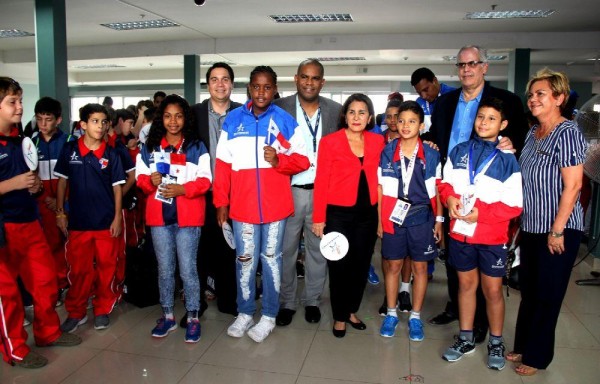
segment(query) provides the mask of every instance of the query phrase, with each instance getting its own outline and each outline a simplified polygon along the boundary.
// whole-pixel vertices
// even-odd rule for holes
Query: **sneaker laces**
[[[489,356],[498,357],[504,357],[504,355],[505,347],[503,343],[495,344],[491,344],[491,342],[488,346],[488,352]]]
[[[469,348],[470,342],[459,337],[458,337],[450,348],[451,349],[458,351],[462,353],[463,353]]]

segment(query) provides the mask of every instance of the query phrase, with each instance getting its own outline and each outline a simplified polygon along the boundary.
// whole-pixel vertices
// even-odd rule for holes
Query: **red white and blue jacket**
[[[520,168],[515,156],[511,153],[498,151],[489,168],[475,179],[475,193],[476,201],[475,206],[478,210],[477,226],[472,238],[452,232],[456,219],[452,219],[450,223],[451,227],[450,236],[456,240],[467,243],[474,244],[496,245],[505,244],[508,240],[508,228],[510,220],[520,215],[523,206],[522,183]],[[449,196],[460,198],[470,184],[469,165],[470,150],[474,165],[473,169],[477,169],[496,148],[498,141],[492,143],[476,137],[468,141],[458,144],[450,153],[443,169],[443,179],[438,188],[442,202],[446,207]]]
[[[150,226],[166,226],[164,214],[174,214],[177,219],[177,224],[181,227],[200,226],[204,225],[205,217],[205,199],[204,195],[210,187],[212,179],[210,167],[210,159],[206,146],[200,141],[196,140],[189,143],[184,150],[180,151],[182,142],[172,148],[163,137],[160,147],[152,148],[143,145],[141,150],[136,159],[136,175],[137,185],[148,197],[146,208],[146,224]],[[157,187],[152,184],[150,175],[157,170],[155,159],[162,153],[161,148],[166,153],[172,152],[185,154],[185,165],[179,165],[171,164],[171,168],[176,169],[177,184],[183,185],[185,191],[184,195],[176,197],[172,205],[167,204],[155,198]]]
[[[382,191],[381,217],[383,232],[394,234],[394,224],[389,218],[399,197],[399,192],[401,189],[402,176],[401,176],[399,151],[401,143],[401,139],[396,139],[386,145],[381,155],[380,164],[378,170],[378,178]],[[424,188],[426,190],[434,215],[437,213],[437,190],[436,185],[441,181],[441,165],[439,152],[427,145],[423,145],[422,141],[418,139],[417,161],[413,172],[423,172]]]
[[[251,100],[244,105],[230,112],[225,119],[216,150],[215,180],[213,187],[214,204],[217,208],[229,206],[229,216],[236,221],[255,224],[268,223],[281,220],[293,214],[294,210],[291,188],[291,176],[309,168],[309,163],[303,138],[298,129],[298,124],[294,118],[278,106],[271,104],[266,111],[257,117],[253,114]],[[275,168],[264,159],[264,147],[269,144],[277,150],[279,163]]]

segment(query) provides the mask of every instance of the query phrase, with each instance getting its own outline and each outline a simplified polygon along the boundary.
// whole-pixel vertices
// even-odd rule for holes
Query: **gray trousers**
[[[298,302],[296,298],[297,288],[296,262],[301,234],[304,229],[305,259],[305,287],[302,297],[303,306],[319,306],[327,274],[327,263],[325,258],[321,255],[319,247],[320,239],[313,234],[311,230],[313,222],[312,218],[313,202],[313,190],[308,190],[292,187],[295,214],[287,220],[283,242],[283,262],[280,293],[280,300],[281,308],[296,310]]]

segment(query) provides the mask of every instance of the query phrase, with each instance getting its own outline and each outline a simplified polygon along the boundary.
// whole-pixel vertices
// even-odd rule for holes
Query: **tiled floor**
[[[589,277],[590,267],[587,260],[573,270],[572,280],[558,323],[555,358],[549,369],[529,378],[522,378],[515,374],[511,363],[501,372],[488,370],[485,364],[486,346],[478,346],[475,353],[456,363],[445,362],[439,357],[457,331],[457,323],[439,327],[425,325],[426,339],[422,342],[410,342],[407,336],[406,315],[401,315],[402,321],[394,338],[389,339],[378,336],[381,319],[377,313],[383,294],[383,286],[368,286],[359,315],[368,327],[364,332],[349,328],[346,338],[338,339],[331,334],[331,319],[327,289],[321,306],[323,318],[320,324],[309,324],[304,321],[302,310],[297,313],[292,324],[285,328],[277,327],[272,335],[261,345],[246,337],[237,340],[226,335],[226,328],[233,317],[219,313],[213,302],[202,319],[202,340],[194,346],[183,342],[184,333],[181,328],[165,339],[151,339],[150,332],[160,314],[159,306],[140,309],[125,303],[118,307],[111,316],[112,327],[104,331],[95,331],[89,322],[77,331],[85,340],[80,347],[35,349],[50,360],[50,365],[38,370],[27,370],[0,363],[0,383],[83,384],[108,383],[237,383],[313,384],[378,383],[400,384],[405,382],[438,383],[579,383],[600,383],[600,287],[575,285],[574,280]],[[435,277],[429,288],[422,317],[429,318],[444,308],[446,298],[445,273],[441,264],[437,263]],[[513,342],[516,313],[520,299],[518,291],[511,290],[506,302],[507,311],[504,335],[509,349]],[[379,256],[375,255],[374,262],[379,270]],[[64,308],[59,308],[61,318],[65,317]],[[184,314],[179,304],[179,314]]]

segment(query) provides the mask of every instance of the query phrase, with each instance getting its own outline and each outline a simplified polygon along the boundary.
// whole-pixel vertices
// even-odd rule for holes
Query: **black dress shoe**
[[[297,311],[293,310],[287,308],[284,308],[280,309],[278,314],[276,317],[276,325],[281,326],[285,326],[289,325],[292,321],[293,316],[296,312]]]
[[[305,309],[305,320],[310,323],[317,323],[319,322],[321,318],[321,314],[320,310],[318,306],[306,306]]]
[[[350,324],[354,329],[360,330],[364,330],[367,328],[365,324],[361,321],[357,322],[358,323],[352,322],[349,318],[346,322]]]
[[[332,329],[332,331],[333,335],[337,338],[342,338],[344,337],[346,333],[346,329],[340,330],[335,329],[335,324]]]
[[[453,322],[459,319],[458,318],[458,317],[453,314],[452,314],[445,311],[434,317],[429,320],[429,324],[434,325],[445,325]]]

